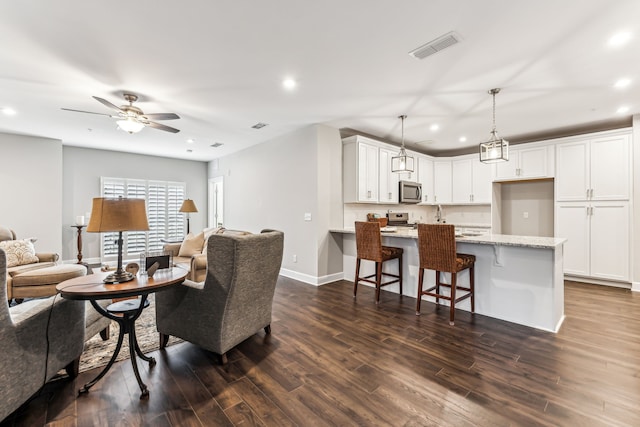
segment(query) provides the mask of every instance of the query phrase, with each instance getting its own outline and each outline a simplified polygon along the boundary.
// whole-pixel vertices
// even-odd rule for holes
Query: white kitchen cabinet
[[[398,195],[399,187],[398,185],[399,181],[399,174],[391,171],[391,160],[393,156],[397,154],[397,152],[391,151],[380,147],[379,152],[379,202],[387,204],[399,204],[399,199]]]
[[[433,164],[434,176],[433,180],[434,190],[434,198],[433,203],[438,204],[451,203],[452,199],[452,162],[448,159],[446,160],[434,160]]]
[[[556,205],[556,236],[568,238],[564,246],[564,274],[609,280],[624,281],[630,281],[630,240],[629,236],[630,226],[630,212],[628,202],[624,201],[615,202],[601,201],[593,202],[561,202]]]
[[[480,162],[476,155],[473,156],[452,160],[452,203],[475,204],[490,204],[491,200],[492,170],[491,165]]]
[[[430,158],[420,154],[417,159],[418,181],[422,186],[422,203],[433,203],[434,199],[434,179],[433,160]]]
[[[529,146],[525,145],[517,148],[513,146],[509,148],[509,161],[495,163],[496,167],[495,181],[508,180],[550,178],[554,176],[553,165],[553,146],[546,145],[538,146]]]
[[[344,203],[377,203],[379,192],[379,146],[367,139],[360,136],[355,136],[343,139],[343,193]]]
[[[556,148],[557,167],[556,174],[556,200],[561,201],[598,200],[628,200],[630,195],[630,139],[628,134],[616,134],[608,136],[559,144]]]

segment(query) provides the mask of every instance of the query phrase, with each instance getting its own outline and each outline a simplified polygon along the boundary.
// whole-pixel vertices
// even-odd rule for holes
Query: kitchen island
[[[558,332],[564,318],[563,246],[566,239],[558,238],[486,234],[470,236],[463,235],[456,238],[458,252],[476,255],[475,274],[475,313],[547,331]],[[415,298],[417,294],[419,259],[417,243],[417,230],[399,227],[396,231],[382,234],[382,244],[404,248],[403,265],[403,294]],[[343,270],[345,280],[353,281],[355,276],[356,246],[354,228],[329,230],[343,235]],[[364,261],[361,267],[363,275],[373,274],[375,263]],[[425,276],[425,287],[435,284],[435,272],[426,271]],[[458,274],[458,284],[467,285],[469,278],[466,270]],[[470,299],[458,303],[456,308],[470,311]],[[397,272],[397,262],[384,264],[385,271]],[[398,294],[399,288],[396,283],[382,288]],[[449,273],[442,280],[450,283]],[[424,300],[434,302],[432,297],[423,297]]]

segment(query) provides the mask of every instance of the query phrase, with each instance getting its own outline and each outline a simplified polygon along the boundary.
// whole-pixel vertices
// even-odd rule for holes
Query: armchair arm
[[[182,243],[178,242],[179,243],[168,243],[163,246],[163,251],[170,253],[173,257],[177,257]]]
[[[207,254],[198,254],[191,257],[191,258],[189,279],[195,282],[199,282],[204,281],[206,275],[207,263]]]
[[[58,261],[59,257],[60,256],[56,253],[51,253],[45,252],[47,253],[38,253],[34,254],[38,257],[40,263],[41,262],[54,262]]]

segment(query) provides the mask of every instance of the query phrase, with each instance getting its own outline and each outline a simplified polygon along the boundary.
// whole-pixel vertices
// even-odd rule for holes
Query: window
[[[141,252],[157,251],[162,250],[163,244],[162,239],[173,241],[181,240],[184,235],[184,222],[182,214],[178,212],[186,193],[186,184],[182,182],[155,181],[102,177],[101,181],[102,197],[112,198],[123,197],[145,199],[148,221],[150,229],[148,232],[140,231],[135,231],[123,233],[123,258],[128,259],[138,256]],[[103,234],[101,248],[102,257],[107,260],[117,259],[117,231]]]

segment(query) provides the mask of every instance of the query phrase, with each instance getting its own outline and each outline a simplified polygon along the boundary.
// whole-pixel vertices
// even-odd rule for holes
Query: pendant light
[[[495,95],[500,92],[500,88],[495,88],[487,92],[493,96],[493,126],[489,140],[480,144],[479,147],[480,161],[486,163],[494,163],[502,161],[509,161],[509,142],[498,137],[495,122]]]
[[[414,172],[414,158],[406,154],[404,143],[404,121],[407,117],[406,115],[402,115],[398,117],[402,120],[402,133],[401,148],[397,156],[392,157],[392,172],[402,173],[407,172]]]

